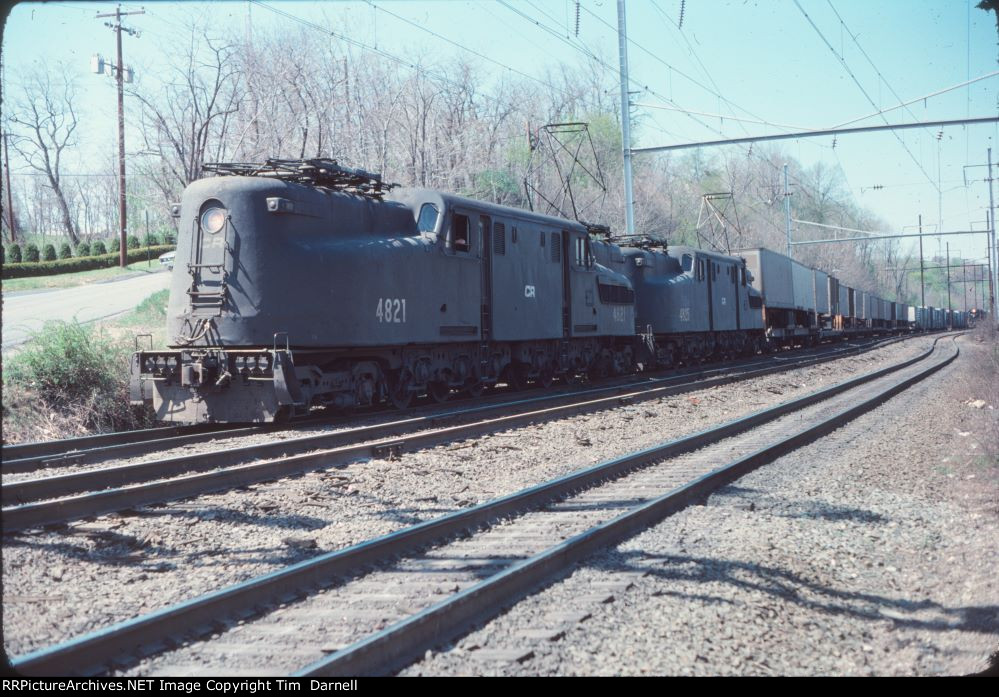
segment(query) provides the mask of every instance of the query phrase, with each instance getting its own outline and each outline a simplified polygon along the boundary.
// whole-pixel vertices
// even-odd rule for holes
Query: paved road
[[[122,313],[131,310],[152,293],[168,287],[170,275],[167,271],[124,279],[63,289],[3,293],[2,324],[2,346],[4,350],[23,342],[47,320],[70,320],[75,317],[81,322],[88,322]]]

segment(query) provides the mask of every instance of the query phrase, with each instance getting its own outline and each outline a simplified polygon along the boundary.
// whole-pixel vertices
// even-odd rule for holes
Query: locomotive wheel
[[[428,384],[428,394],[435,403],[445,403],[451,396],[451,390],[449,385],[443,381],[433,381]]]
[[[527,371],[526,367],[518,363],[513,363],[507,367],[507,382],[512,389],[516,391],[520,391],[525,390],[528,386]]]
[[[483,394],[486,388],[486,385],[480,381],[474,378],[469,378],[466,382],[464,390],[471,398],[478,398]]]
[[[544,389],[548,389],[552,387],[554,380],[554,370],[550,364],[545,364],[540,373],[538,380],[538,384]]]
[[[389,399],[394,407],[401,410],[407,409],[413,398],[413,393],[409,388],[411,384],[411,375],[408,370],[403,370],[393,382],[389,391]]]
[[[590,381],[596,381],[604,379],[608,377],[609,371],[605,361],[601,359],[597,361],[595,365],[588,370],[587,375]]]

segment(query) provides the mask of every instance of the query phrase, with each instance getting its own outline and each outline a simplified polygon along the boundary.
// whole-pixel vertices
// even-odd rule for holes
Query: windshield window
[[[418,223],[418,230],[421,232],[433,232],[436,228],[439,215],[439,211],[435,204],[429,203],[424,203],[421,208]]]
[[[682,268],[684,272],[691,272],[693,265],[693,261],[692,256],[688,254],[684,254],[682,257]]]

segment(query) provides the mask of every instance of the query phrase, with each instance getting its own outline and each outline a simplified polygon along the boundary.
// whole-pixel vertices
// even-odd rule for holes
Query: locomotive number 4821
[[[406,299],[390,298],[380,298],[376,310],[376,317],[379,322],[388,323],[406,323]]]

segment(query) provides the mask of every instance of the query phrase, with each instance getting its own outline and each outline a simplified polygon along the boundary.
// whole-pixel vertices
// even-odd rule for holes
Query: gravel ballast
[[[625,452],[704,428],[910,356],[927,348],[931,339],[917,338],[860,356],[722,387],[519,429],[403,455],[399,461],[372,460],[234,491],[75,524],[65,530],[11,535],[4,537],[4,643],[9,654],[16,655],[235,583],[325,551],[333,550],[530,485]]]
[[[984,670],[989,655],[999,648],[999,472],[992,435],[996,420],[995,394],[980,380],[988,346],[962,338],[962,356],[954,364],[836,432],[741,479],[710,497],[705,505],[690,507],[629,541],[578,566],[567,578],[520,602],[508,612],[451,646],[404,670],[403,675],[475,674],[520,675],[960,675]],[[979,409],[971,404],[980,397],[987,403]],[[874,434],[892,434],[889,440],[874,439]]]

